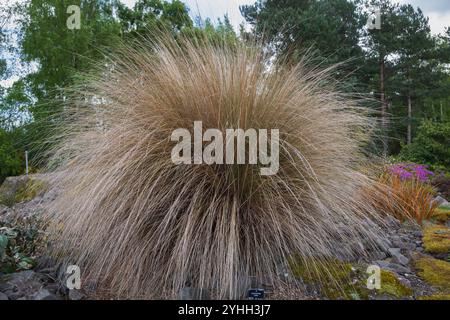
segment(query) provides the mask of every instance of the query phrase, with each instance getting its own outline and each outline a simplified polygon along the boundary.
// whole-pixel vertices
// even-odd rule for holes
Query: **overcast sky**
[[[231,21],[236,28],[237,29],[240,23],[244,21],[239,11],[239,6],[245,4],[252,4],[256,2],[256,0],[185,0],[184,2],[189,6],[191,16],[194,17],[199,13],[203,19],[209,17],[214,20],[221,17],[226,13],[228,13]],[[393,2],[404,3],[409,3],[416,7],[419,6],[430,19],[430,24],[433,34],[443,33],[446,27],[450,26],[450,0],[392,0]],[[130,6],[134,4],[135,0],[121,0]]]
[[[394,0],[392,1],[402,3],[407,3],[411,4],[416,7],[420,7],[423,11],[429,18],[432,32],[436,34],[444,32],[445,28],[450,26],[450,0]]]

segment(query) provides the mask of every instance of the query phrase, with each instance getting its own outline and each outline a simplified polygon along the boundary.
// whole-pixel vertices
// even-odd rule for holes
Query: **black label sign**
[[[264,289],[250,289],[248,292],[248,299],[251,300],[263,300],[264,298],[265,293]]]

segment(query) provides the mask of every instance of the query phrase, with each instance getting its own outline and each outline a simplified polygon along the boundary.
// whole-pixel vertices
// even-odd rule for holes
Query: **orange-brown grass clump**
[[[384,215],[388,214],[393,216],[401,221],[407,220],[421,223],[425,220],[429,220],[433,215],[438,205],[433,200],[435,193],[434,189],[427,183],[416,178],[404,179],[394,174],[386,173],[381,175],[378,181],[370,188],[364,191],[365,197],[377,208],[378,212]]]
[[[328,74],[330,70],[307,70],[302,63],[294,66],[275,61],[266,56],[261,45],[240,45],[230,46],[161,37],[159,41],[143,42],[138,46],[122,48],[98,75],[83,83],[71,97],[63,141],[55,151],[53,186],[60,194],[50,207],[56,221],[53,235],[55,253],[80,266],[83,279],[91,279],[108,288],[119,297],[177,298],[181,289],[187,285],[207,291],[215,298],[240,298],[254,277],[278,283],[280,270],[288,268],[291,257],[300,257],[313,270],[317,269],[313,263],[337,256],[347,258],[365,255],[367,249],[377,245],[382,236],[374,220],[377,216],[366,202],[357,197],[358,190],[369,184],[369,179],[355,169],[366,161],[362,148],[372,125],[365,111],[357,106],[353,100],[339,93]],[[192,132],[193,121],[203,121],[203,128],[216,128],[223,132],[229,128],[280,129],[280,161],[278,174],[266,176],[260,175],[261,164],[174,165],[171,160],[173,130],[184,127]]]

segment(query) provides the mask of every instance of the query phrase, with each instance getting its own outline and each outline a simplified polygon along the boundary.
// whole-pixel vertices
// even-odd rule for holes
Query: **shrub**
[[[400,152],[399,157],[401,160],[427,164],[433,166],[433,168],[448,171],[450,167],[450,122],[444,122],[438,123],[426,121],[419,127],[417,135],[411,144],[404,147]]]
[[[358,257],[377,244],[383,235],[369,218],[377,219],[370,206],[356,196],[359,189],[367,185],[369,179],[354,169],[366,160],[361,149],[371,128],[371,119],[353,101],[339,93],[325,71],[308,70],[302,65],[292,66],[268,60],[260,46],[219,46],[165,38],[147,48],[147,43],[141,43],[137,49],[127,48],[112,58],[114,68],[101,71],[101,75],[81,85],[72,98],[73,108],[69,108],[66,139],[55,152],[53,163],[57,164],[52,185],[60,194],[49,208],[56,220],[53,235],[55,254],[67,254],[69,262],[82,267],[84,277],[109,287],[119,296],[176,297],[185,285],[211,291],[212,297],[241,298],[252,277],[277,282],[280,267],[288,268],[290,256],[296,255],[305,260],[320,256],[322,261],[334,256],[338,252],[346,257]],[[175,144],[169,139],[176,128],[192,129],[193,121],[203,121],[203,128],[216,128],[223,132],[228,128],[280,129],[280,168],[275,176],[260,176],[260,165],[240,164],[216,165],[174,165],[171,160],[171,151]]]

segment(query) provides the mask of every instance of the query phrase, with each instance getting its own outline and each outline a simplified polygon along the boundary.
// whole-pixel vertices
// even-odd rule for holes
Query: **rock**
[[[378,261],[385,259],[387,257],[386,253],[385,253],[381,251],[374,251],[376,252],[372,252],[370,255],[373,260],[377,260]]]
[[[444,198],[440,196],[438,196],[434,198],[432,202],[436,202],[438,205],[439,206],[450,206],[450,202],[449,202]]]
[[[406,287],[411,288],[411,281],[410,281],[404,277],[398,277],[398,279],[402,285],[404,285]]]
[[[61,289],[61,285],[56,283],[52,283],[45,286],[45,288],[51,292],[57,294],[62,292]]]
[[[409,263],[409,259],[402,254],[401,255],[400,248],[390,248],[389,251],[392,257],[392,262],[396,264],[399,264],[403,266],[407,266]]]
[[[68,296],[69,300],[74,300],[79,301],[77,300],[82,300],[85,296],[80,290],[72,289],[74,290],[69,290],[69,292]]]
[[[0,215],[1,215],[7,212],[9,209],[6,205],[2,204],[0,204]]]
[[[2,203],[8,206],[12,206],[14,204],[15,200],[16,193],[21,189],[25,188],[29,180],[29,176],[15,176],[13,177],[7,177],[3,183],[0,187],[0,199]]]
[[[7,295],[9,299],[14,300],[18,299],[22,297],[27,297],[32,295],[39,291],[43,287],[42,278],[40,275],[31,270],[5,275],[0,279],[0,291]]]
[[[393,262],[389,263],[387,267],[383,269],[385,269],[399,274],[406,274],[411,273],[411,269],[408,267],[406,267],[396,263],[391,263]]]
[[[393,247],[402,249],[413,250],[416,248],[416,244],[414,243],[409,239],[405,237],[398,240],[394,240],[392,241]]]
[[[392,229],[399,229],[401,226],[401,224],[399,220],[391,216],[387,216],[385,219],[385,221],[386,225]]]
[[[45,289],[41,289],[30,297],[31,300],[60,300],[62,299],[49,291],[50,290]]]
[[[34,271],[41,273],[45,273],[49,274],[50,273],[55,273],[56,275],[56,272],[58,265],[51,257],[45,256],[43,256],[36,259],[36,265],[34,269]]]
[[[424,235],[423,234],[422,230],[417,230],[412,233],[414,237],[419,238],[420,238]]]
[[[374,264],[378,265],[381,269],[385,269],[389,267],[390,262],[389,261],[381,260],[377,260],[379,261],[374,261]]]
[[[392,262],[398,264],[402,265],[403,266],[407,266],[409,263],[410,259],[409,259],[403,255],[402,254],[398,254],[398,255],[392,257]]]
[[[2,204],[0,204],[0,222],[5,223],[11,223],[12,221],[11,212],[12,214],[12,209]],[[1,202],[1,198],[0,196],[0,200]]]
[[[8,296],[5,294],[1,292],[0,293],[0,301],[9,300]]]

